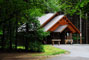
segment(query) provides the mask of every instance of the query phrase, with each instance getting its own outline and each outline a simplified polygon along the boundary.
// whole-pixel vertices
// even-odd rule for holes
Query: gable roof
[[[40,21],[41,27],[45,28],[44,29],[44,31],[50,31],[57,32],[61,32],[67,28],[73,33],[80,33],[80,32],[72,23],[67,17],[63,15],[59,15],[58,13],[49,13],[37,19]],[[46,21],[41,21],[44,20]],[[44,17],[44,18],[43,19],[43,17]],[[47,18],[47,19],[46,20],[46,18]]]
[[[49,23],[44,26],[44,31],[48,31],[51,27],[59,21],[64,15],[61,15],[57,16],[50,21]],[[45,21],[41,21],[40,19],[40,21],[41,26],[44,22],[45,24]],[[45,15],[47,16],[48,15],[50,14]],[[48,17],[49,17],[50,16],[48,16]],[[44,19],[43,18],[43,20],[44,20]],[[47,21],[47,20],[46,19],[46,21]]]

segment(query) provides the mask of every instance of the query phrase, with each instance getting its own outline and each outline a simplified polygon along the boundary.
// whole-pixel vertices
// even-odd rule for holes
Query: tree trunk
[[[4,45],[5,37],[5,25],[3,23],[3,32],[2,41],[2,45],[1,43],[2,47],[1,47],[3,51],[4,49],[5,43]]]
[[[76,34],[77,40],[77,45],[79,43],[79,39],[77,38],[79,38],[78,34]],[[79,25],[78,20],[79,20],[77,16],[76,15],[77,19],[77,29],[78,27],[78,23]]]
[[[11,51],[12,48],[12,32],[11,28],[12,30],[11,23],[9,20],[9,36],[10,42],[10,46],[9,47]]]
[[[16,35],[15,46],[16,51],[17,49],[17,41],[18,33],[17,35],[18,31],[18,22],[16,18]]]
[[[26,52],[28,49],[28,37],[27,37],[29,29],[28,28],[28,23],[26,23],[26,37],[25,48]]]
[[[86,44],[88,44],[88,36],[87,33],[88,35],[87,26],[87,17],[88,17],[86,12]]]
[[[82,22],[81,13],[81,9],[80,11],[80,44],[82,44]]]

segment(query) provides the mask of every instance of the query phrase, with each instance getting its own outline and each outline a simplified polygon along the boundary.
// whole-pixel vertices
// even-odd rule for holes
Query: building
[[[51,40],[54,39],[61,39],[61,43],[64,43],[66,39],[72,39],[72,34],[76,33],[80,34],[80,32],[72,23],[65,15],[61,15],[58,13],[50,13],[43,15],[43,16],[38,18],[38,19],[40,22],[42,29],[43,27],[45,32],[50,31],[51,32],[49,37],[46,39],[47,43],[51,43]]]

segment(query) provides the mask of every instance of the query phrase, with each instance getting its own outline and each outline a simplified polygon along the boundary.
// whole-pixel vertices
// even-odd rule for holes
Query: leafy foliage
[[[42,31],[44,30],[40,28],[40,25],[38,19],[37,21],[37,17],[41,16],[42,15],[46,12],[55,12],[57,11],[66,13],[64,14],[69,14],[71,15],[76,14],[80,15],[80,8],[82,11],[82,15],[80,16],[84,16],[84,12],[85,14],[87,10],[88,13],[88,4],[89,6],[88,2],[89,2],[88,0],[82,0],[81,2],[78,0],[0,0],[0,31],[4,32],[1,34],[3,34],[3,38],[2,42],[4,43],[5,42],[7,41],[8,42],[4,45],[10,45],[11,48],[12,46],[12,44],[18,44],[16,43],[17,39],[17,31],[18,27],[19,27],[23,24],[25,23],[28,24],[27,28],[29,29],[27,30],[33,31],[34,31],[33,33],[29,34],[28,33],[26,30],[26,34],[24,34],[25,36],[23,37],[27,38],[27,41],[29,37],[31,41],[29,42],[32,42],[32,46],[33,45],[32,50],[37,51],[39,50],[36,48],[34,48],[34,46],[38,47],[38,45],[36,44],[40,43],[43,39],[45,37],[48,35],[49,35],[49,33]],[[35,44],[33,44],[35,42],[37,43]],[[9,41],[10,43],[10,44],[8,43]],[[1,45],[4,46],[3,44]]]
[[[63,12],[64,10],[65,14],[70,14],[71,15],[75,14],[80,15],[80,11],[79,13],[80,9],[82,9],[86,6],[87,7],[86,5],[88,4],[89,0],[80,0],[82,1],[78,0],[59,0],[59,5],[61,6],[58,8],[62,10],[59,10]],[[85,10],[81,10],[83,11]]]
[[[17,47],[16,43],[17,45],[17,31],[18,27],[19,27],[23,24],[25,23],[28,24],[28,27],[27,27],[29,30],[35,32],[31,34],[28,34],[27,30],[26,32],[27,33],[23,35],[26,40],[27,41],[32,42],[32,43],[37,42],[37,43],[33,44],[30,46],[29,46],[31,50],[35,51],[39,51],[36,49],[35,48],[38,48],[41,44],[38,45],[39,42],[40,44],[42,40],[42,39],[48,35],[48,33],[43,31],[44,30],[40,28],[40,25],[38,19],[37,21],[37,17],[42,15],[42,13],[43,15],[45,11],[50,11],[49,8],[52,9],[53,9],[57,6],[55,5],[52,6],[54,7],[51,7],[52,3],[56,4],[56,1],[55,3],[51,1],[41,0],[0,0],[0,24],[1,22],[0,27],[1,31],[3,31],[3,38],[2,42],[3,41],[2,43],[6,42],[6,43],[6,44],[1,46],[5,47],[7,45],[11,48],[13,43],[14,46],[14,43]],[[28,39],[29,37],[30,39],[30,41]],[[33,45],[33,47],[31,47],[32,45]],[[35,47],[34,49],[34,46],[37,46]],[[49,7],[48,9],[46,8]],[[39,49],[40,52],[41,50]],[[51,6],[50,4],[51,2]],[[9,41],[7,42],[5,41]],[[57,8],[56,9],[57,11]]]

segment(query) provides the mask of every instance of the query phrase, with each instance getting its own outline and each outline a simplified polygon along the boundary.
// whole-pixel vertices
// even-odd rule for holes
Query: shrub
[[[28,49],[32,52],[43,52],[44,51],[43,48],[42,43],[40,41],[36,41],[34,42],[29,42],[29,48],[31,49]]]

